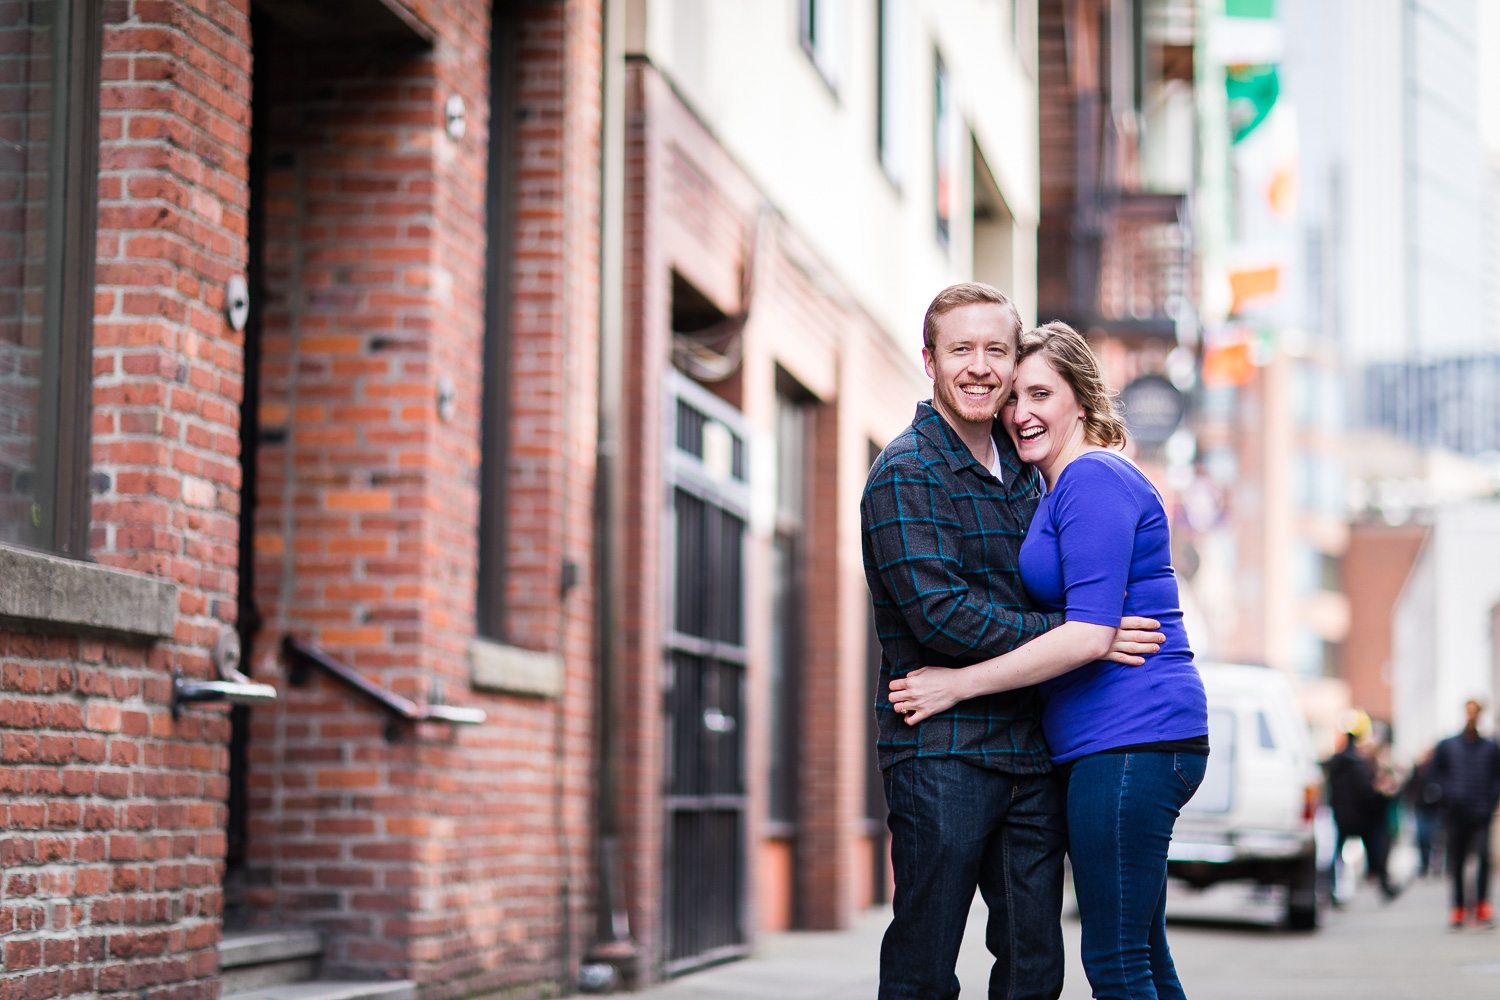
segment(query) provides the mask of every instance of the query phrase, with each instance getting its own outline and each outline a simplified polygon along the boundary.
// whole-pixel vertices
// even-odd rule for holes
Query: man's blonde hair
[[[1023,326],[1018,310],[1009,298],[993,286],[979,282],[964,282],[949,286],[938,293],[929,306],[925,315],[923,327],[924,347],[930,353],[934,350],[937,331],[937,320],[946,313],[962,306],[976,304],[992,304],[1000,306],[1008,312],[1013,328],[1013,338],[1018,340]]]

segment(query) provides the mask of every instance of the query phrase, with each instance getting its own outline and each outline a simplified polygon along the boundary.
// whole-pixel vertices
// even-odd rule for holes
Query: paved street
[[[1500,931],[1467,930],[1451,934],[1444,925],[1446,898],[1443,885],[1429,881],[1414,885],[1392,905],[1382,905],[1373,891],[1362,890],[1344,911],[1329,913],[1324,929],[1314,934],[1295,934],[1274,929],[1274,900],[1256,900],[1233,886],[1205,895],[1175,892],[1171,936],[1179,970],[1189,996],[1209,1000],[1454,1000],[1500,997]],[[755,957],[685,977],[641,995],[654,1000],[871,1000],[876,993],[876,955],[888,911],[873,911],[844,933],[794,933],[765,936]],[[960,965],[964,1000],[982,1000],[989,959],[982,946],[982,913],[976,906]],[[1078,923],[1071,918],[1064,922],[1069,958],[1064,1000],[1087,998],[1090,992],[1077,958]]]

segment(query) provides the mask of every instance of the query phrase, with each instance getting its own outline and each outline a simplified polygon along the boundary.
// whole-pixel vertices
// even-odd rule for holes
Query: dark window
[[[0,32],[0,319],[0,541],[81,557],[86,554],[89,522],[89,444],[101,34],[98,0],[7,4]]]
[[[492,99],[487,196],[487,250],[480,486],[480,509],[477,590],[477,634],[496,640],[504,639],[507,482],[509,454],[511,319],[511,277],[514,230],[516,64],[516,3],[495,3],[492,18],[490,83]]]
[[[1321,590],[1337,592],[1341,590],[1341,561],[1338,556],[1325,553],[1321,553],[1319,559],[1320,578],[1319,582]]]
[[[883,169],[894,182],[898,180],[897,158],[899,98],[899,59],[897,15],[898,0],[877,0],[876,23],[876,150]]]
[[[934,201],[936,232],[940,243],[946,248],[951,239],[951,225],[954,215],[955,183],[955,157],[956,129],[949,76],[942,58],[936,55],[934,74],[933,162],[934,170]]]
[[[837,79],[835,55],[837,0],[798,0],[798,27],[800,44],[830,89],[837,93]]]
[[[824,5],[817,0],[799,0],[799,40],[806,51],[811,55],[816,52],[819,35],[818,28],[818,8]]]
[[[770,818],[773,822],[794,823],[797,817],[797,731],[802,714],[799,694],[803,648],[801,567],[804,549],[804,510],[806,486],[806,449],[807,405],[779,392],[776,399],[777,507],[772,553],[772,608],[770,664]]]

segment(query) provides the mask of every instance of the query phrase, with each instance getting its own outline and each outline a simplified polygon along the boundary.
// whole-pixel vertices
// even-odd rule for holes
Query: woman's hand
[[[919,668],[891,681],[889,698],[894,710],[905,717],[906,724],[915,725],[927,718],[942,712],[956,704],[973,696],[965,687],[965,670],[928,666]]]

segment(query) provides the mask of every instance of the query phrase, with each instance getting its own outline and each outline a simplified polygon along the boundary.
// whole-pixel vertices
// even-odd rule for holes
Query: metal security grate
[[[738,413],[686,383],[677,388],[672,445],[693,458],[674,463],[670,503],[674,549],[666,657],[668,683],[664,701],[665,740],[668,752],[666,782],[666,924],[664,966],[670,975],[746,952],[744,696],[744,519],[745,438]],[[716,477],[705,470],[705,430],[713,423],[721,460],[732,456],[732,466]],[[726,430],[733,442],[732,454],[723,450]]]
[[[674,878],[670,888],[672,919],[669,930],[669,970],[680,971],[743,952],[744,935],[739,915],[742,910],[743,874],[743,816],[739,809],[674,812],[670,826]],[[703,906],[705,900],[713,900],[719,905]]]

